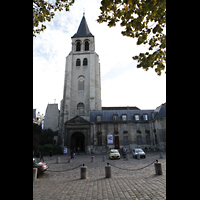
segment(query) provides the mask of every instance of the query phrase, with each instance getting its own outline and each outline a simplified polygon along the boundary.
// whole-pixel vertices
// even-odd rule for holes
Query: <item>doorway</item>
[[[119,136],[115,136],[115,149],[119,149]]]
[[[71,139],[71,143],[70,148],[73,149],[75,148],[76,149],[76,153],[79,146],[80,149],[80,152],[85,152],[85,137],[83,133],[81,132],[76,132],[72,134]]]

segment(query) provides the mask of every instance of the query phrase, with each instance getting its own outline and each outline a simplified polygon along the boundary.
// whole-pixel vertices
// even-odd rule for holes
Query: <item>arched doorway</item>
[[[72,149],[76,148],[76,153],[77,151],[78,146],[80,148],[80,152],[85,152],[85,137],[83,133],[81,132],[76,132],[72,134],[71,139],[71,143],[70,147],[71,146],[70,148]]]

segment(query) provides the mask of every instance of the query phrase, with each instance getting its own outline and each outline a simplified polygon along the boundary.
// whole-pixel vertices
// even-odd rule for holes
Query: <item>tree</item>
[[[40,32],[45,30],[46,29],[46,25],[42,24],[39,27],[40,23],[39,22],[51,21],[55,14],[54,11],[60,10],[59,11],[63,10],[63,8],[67,11],[69,11],[69,7],[74,3],[74,0],[56,0],[55,4],[52,4],[47,2],[43,0],[33,0],[33,37],[36,37],[35,33],[40,33]]]
[[[136,68],[141,68],[141,67],[147,71],[149,67],[154,68],[152,67],[156,66],[155,71],[158,75],[161,75],[161,70],[165,70],[166,58],[166,35],[163,30],[166,26],[166,0],[102,0],[100,10],[101,8],[101,15],[99,16],[97,21],[100,23],[107,22],[109,27],[116,26],[116,23],[120,21],[120,26],[125,27],[125,31],[121,32],[123,36],[129,36],[127,37],[137,38],[137,45],[145,44],[149,43],[149,51],[145,53],[140,53],[139,55],[133,56],[133,59],[138,61],[139,63]]]
[[[149,67],[154,68],[155,66],[155,71],[160,77],[161,71],[165,69],[166,61],[166,35],[164,32],[166,25],[166,0],[102,0],[100,9],[101,13],[97,20],[99,23],[108,22],[109,27],[115,26],[118,21],[122,27],[125,27],[125,31],[121,32],[123,36],[129,36],[127,37],[137,38],[137,45],[145,44],[149,44],[149,51],[140,54],[132,57],[133,59],[138,61],[137,68],[142,68],[147,71]],[[33,0],[33,36],[36,37],[35,33],[39,33],[46,29],[46,25],[42,24],[39,28],[39,24],[45,21],[51,21],[55,14],[54,11],[58,10],[61,11],[64,7],[66,11],[69,11],[69,7],[76,1],[74,0],[56,0],[55,4],[48,3],[43,0]]]
[[[41,125],[35,124],[33,122],[33,149],[37,149],[39,145],[40,139],[39,140],[39,136],[41,133]]]
[[[48,128],[49,129],[42,130],[40,136],[39,135],[40,141],[40,145],[49,144],[53,144],[53,140],[55,133],[52,129]]]

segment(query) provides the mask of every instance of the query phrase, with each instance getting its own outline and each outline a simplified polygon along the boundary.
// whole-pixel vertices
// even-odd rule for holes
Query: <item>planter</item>
[[[118,134],[120,132],[118,131],[114,131],[114,134]]]
[[[137,133],[141,134],[141,130],[137,130]]]
[[[123,131],[124,135],[125,134],[129,132],[126,130]]]
[[[149,130],[145,130],[146,133],[149,134],[150,134],[150,131]]]
[[[100,135],[103,133],[101,131],[97,131],[97,134]]]

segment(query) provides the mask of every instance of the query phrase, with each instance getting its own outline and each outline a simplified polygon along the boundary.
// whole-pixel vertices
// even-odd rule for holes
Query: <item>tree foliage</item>
[[[33,0],[33,36],[36,37],[36,33],[38,33],[38,34],[46,29],[46,25],[45,25],[41,22],[49,21],[49,23],[54,16],[55,14],[54,10],[55,11],[59,10],[60,11],[64,9],[67,11],[69,11],[69,7],[74,3],[74,0],[56,0],[54,4],[48,2],[43,0]],[[42,23],[40,27],[40,22]]]
[[[149,44],[149,51],[145,53],[141,53],[133,57],[133,59],[138,61],[137,69],[141,67],[147,71],[150,67],[152,68],[156,66],[155,70],[158,75],[161,75],[161,70],[165,70],[166,58],[166,35],[163,30],[166,26],[166,0],[102,0],[100,9],[101,13],[97,20],[99,23],[108,22],[108,26],[111,27],[115,26],[118,21],[122,27],[125,27],[125,31],[121,32],[123,36],[129,36],[127,37],[137,38],[137,45],[145,44]]]
[[[39,135],[40,137],[41,132],[42,128],[41,130],[41,125],[38,125],[33,123],[33,149],[37,149],[37,148],[39,144],[40,140]]]

